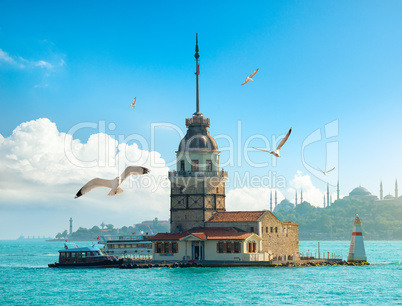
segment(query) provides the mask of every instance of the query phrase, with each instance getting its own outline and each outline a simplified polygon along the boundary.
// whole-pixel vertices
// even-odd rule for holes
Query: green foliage
[[[356,211],[362,221],[362,227],[364,239],[371,240],[402,240],[402,205],[394,204],[378,204],[374,201],[367,202],[358,200],[345,200],[341,199],[334,202],[331,206],[324,208],[318,208],[313,206],[307,202],[303,202],[294,209],[287,211],[274,212],[281,221],[294,222],[299,223],[299,236],[300,240],[318,239],[329,240],[350,240],[353,228],[353,223]]]

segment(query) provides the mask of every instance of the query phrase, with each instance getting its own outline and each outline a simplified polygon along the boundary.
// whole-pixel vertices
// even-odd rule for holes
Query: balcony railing
[[[228,175],[227,171],[222,171],[224,170],[220,171],[171,171],[168,173],[169,177],[169,178],[184,177],[227,177]]]
[[[201,117],[193,116],[193,118],[187,118],[186,121],[186,125],[187,127],[193,124],[207,125],[209,128],[210,124],[210,120],[209,118],[205,118]]]

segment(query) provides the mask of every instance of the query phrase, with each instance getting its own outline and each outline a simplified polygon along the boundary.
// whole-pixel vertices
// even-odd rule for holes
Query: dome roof
[[[277,212],[281,210],[290,210],[294,209],[295,205],[288,200],[286,199],[284,199],[275,207],[274,212]]]
[[[360,186],[358,187],[357,187],[350,192],[349,195],[360,196],[371,195],[371,193],[365,188]]]
[[[209,119],[204,119],[200,113],[193,115],[193,118],[186,120],[186,124],[188,128],[187,133],[181,141],[179,145],[178,151],[217,151],[218,147],[214,139],[209,133],[208,129],[209,125]]]

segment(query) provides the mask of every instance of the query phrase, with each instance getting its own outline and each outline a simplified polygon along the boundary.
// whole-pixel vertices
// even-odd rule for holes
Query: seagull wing
[[[322,169],[318,167],[318,170],[325,174],[326,173],[322,170],[320,170]]]
[[[128,176],[135,175],[141,175],[147,173],[151,171],[147,168],[138,166],[128,166],[121,175],[120,178],[121,182],[123,182]]]
[[[335,168],[335,167],[331,169],[326,172],[327,173],[328,173],[334,170]]]
[[[255,74],[256,74],[259,69],[258,67],[250,76],[251,79]]]
[[[98,178],[94,178],[96,179],[93,179],[84,185],[77,193],[75,197],[76,198],[77,198],[91,191],[92,189],[100,187],[111,188],[112,188],[113,182],[113,180],[107,180]]]
[[[246,84],[249,80],[249,77],[247,77],[245,81],[240,85],[242,85]]]
[[[263,151],[266,152],[271,153],[271,151],[266,150],[258,148],[252,147],[253,148],[257,150]]]
[[[289,137],[290,133],[291,135],[292,128],[290,128],[290,129],[286,135],[282,140],[278,146],[277,149],[278,152],[285,143]]]

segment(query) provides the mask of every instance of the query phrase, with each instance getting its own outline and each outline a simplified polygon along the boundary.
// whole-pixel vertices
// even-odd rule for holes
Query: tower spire
[[[272,213],[273,209],[272,194],[272,189],[270,192],[270,210]]]
[[[277,191],[275,188],[275,209],[277,205]]]
[[[397,180],[396,178],[395,185],[395,198],[398,198],[398,185]]]
[[[198,33],[196,33],[196,43],[195,52],[194,56],[196,60],[196,99],[196,113],[194,114],[198,114],[200,113],[199,106],[199,62],[198,62],[200,55],[199,56],[198,38]]]
[[[295,192],[295,205],[296,207],[298,203],[297,202],[297,189]]]
[[[339,195],[340,191],[339,186],[339,180],[338,178],[337,187],[337,200],[339,200]]]
[[[301,188],[300,204],[303,203],[303,192]]]
[[[329,206],[330,205],[329,200],[329,183],[327,183],[327,206]]]
[[[383,188],[382,181],[380,181],[380,200],[383,200]]]

